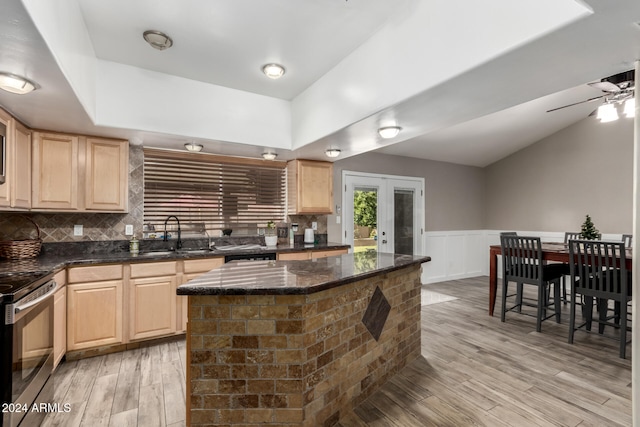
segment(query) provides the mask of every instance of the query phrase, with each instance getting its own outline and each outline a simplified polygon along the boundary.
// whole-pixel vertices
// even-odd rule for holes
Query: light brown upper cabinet
[[[34,132],[33,137],[32,182],[32,209],[37,210],[119,212],[127,211],[128,187],[128,141],[52,133]]]
[[[5,183],[0,184],[0,205],[1,209],[24,210],[31,208],[31,131],[24,126],[3,110],[0,109],[0,123],[6,128],[5,139]]]
[[[78,202],[78,196],[79,144],[77,136],[35,132],[33,140],[32,177],[32,207],[36,209],[55,209],[71,211],[79,209]]]
[[[288,193],[288,214],[331,214],[333,211],[333,172],[332,163],[326,162],[307,160],[294,160],[287,163]]]
[[[128,141],[91,138],[86,138],[86,176],[85,199],[85,208],[89,210],[112,211],[127,211],[128,181]]]

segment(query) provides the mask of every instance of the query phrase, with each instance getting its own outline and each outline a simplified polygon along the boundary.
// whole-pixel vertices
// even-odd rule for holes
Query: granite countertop
[[[177,288],[177,295],[275,295],[308,294],[317,292],[361,280],[370,277],[430,261],[430,257],[424,256],[398,255],[372,252],[362,252],[310,260],[288,261],[242,261],[230,262],[195,279]]]
[[[294,244],[295,245],[281,244],[275,247],[264,247],[260,249],[220,250],[187,249],[178,251],[159,251],[155,250],[143,251],[136,255],[124,250],[116,249],[112,246],[107,247],[102,251],[98,250],[93,252],[73,253],[61,253],[61,251],[51,250],[47,251],[35,258],[19,260],[6,260],[0,261],[0,275],[28,272],[54,272],[70,266],[116,263],[146,262],[223,257],[227,255],[246,255],[250,254],[292,252],[307,250],[325,250],[349,248],[349,245],[328,242],[314,245]]]

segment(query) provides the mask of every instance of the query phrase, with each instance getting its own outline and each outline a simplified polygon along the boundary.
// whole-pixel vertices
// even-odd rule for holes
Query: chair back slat
[[[541,242],[539,237],[531,237],[512,235],[501,235],[501,246],[503,258],[503,273],[505,277],[515,281],[530,283],[538,283],[542,281],[542,257]]]
[[[629,284],[627,279],[626,254],[623,242],[612,242],[581,240],[569,240],[570,270],[576,293],[610,299],[620,300],[620,295],[624,296],[628,295]]]

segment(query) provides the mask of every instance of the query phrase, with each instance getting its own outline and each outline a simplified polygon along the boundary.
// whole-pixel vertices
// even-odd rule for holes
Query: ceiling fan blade
[[[577,105],[594,101],[602,98],[606,96],[607,95],[600,95],[602,96],[595,97],[582,101],[570,104],[560,107],[548,110],[547,111],[547,112],[551,112],[555,111],[569,107]]]
[[[604,92],[617,92],[621,90],[619,86],[613,83],[606,81],[601,81],[599,82],[589,83],[589,86],[591,86]]]

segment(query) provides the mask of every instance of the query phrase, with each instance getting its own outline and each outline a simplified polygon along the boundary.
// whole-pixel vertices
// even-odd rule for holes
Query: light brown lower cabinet
[[[67,285],[67,350],[79,350],[108,345],[119,344],[123,342],[123,294],[124,284],[122,279],[112,280]]]
[[[131,279],[129,283],[130,320],[129,339],[134,340],[151,338],[176,333],[176,274],[172,276],[151,277]]]
[[[54,332],[53,336],[54,368],[57,366],[66,353],[66,327],[67,321],[66,292],[67,290],[63,283],[62,287],[58,289],[54,295]],[[58,281],[59,286],[61,285]]]
[[[294,252],[284,252],[277,255],[277,260],[303,260],[323,258],[331,256],[335,256],[344,254],[348,253],[348,249],[333,249],[331,250],[317,250]]]
[[[224,264],[224,258],[221,257],[217,258],[210,258],[194,260],[184,260],[182,279],[179,284],[184,284],[214,269],[218,268]],[[177,296],[178,318],[178,333],[186,332],[188,315],[188,296]]]

